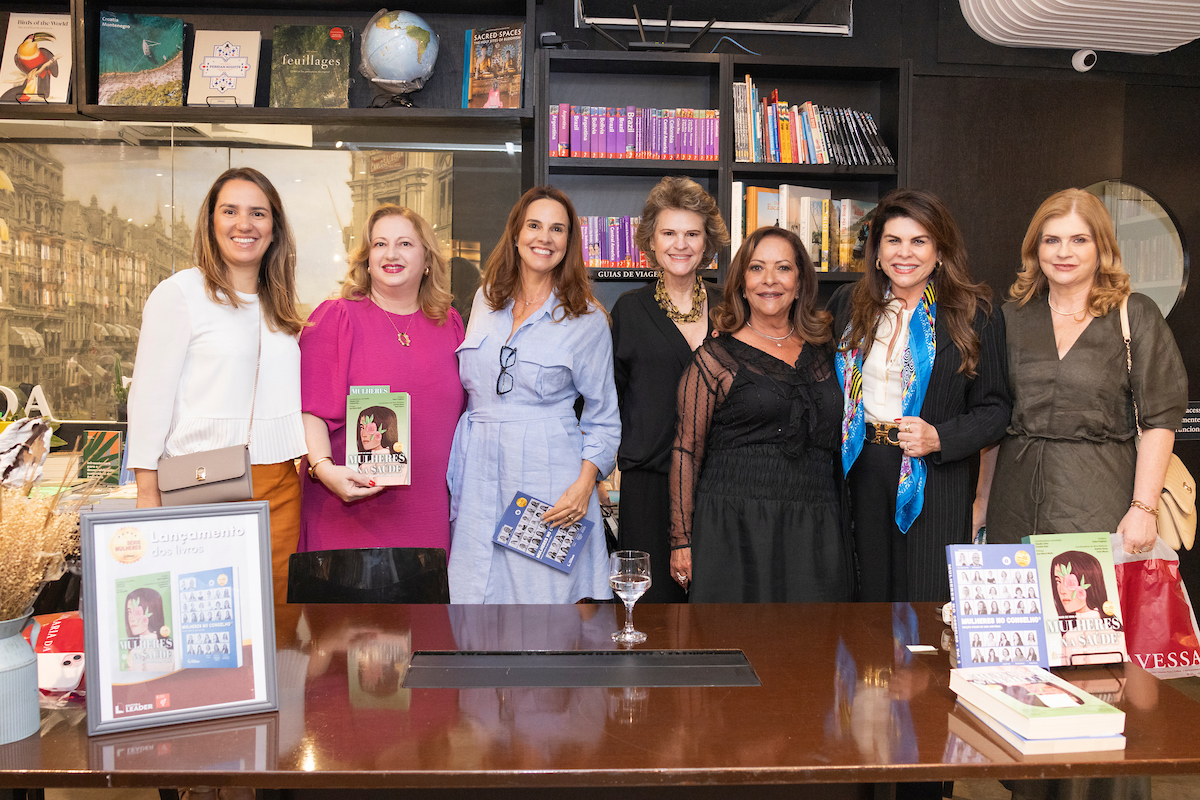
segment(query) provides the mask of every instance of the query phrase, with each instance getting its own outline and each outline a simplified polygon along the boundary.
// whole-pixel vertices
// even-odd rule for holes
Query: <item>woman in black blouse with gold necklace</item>
[[[622,421],[622,437],[617,460],[622,473],[619,540],[622,548],[647,551],[651,555],[652,585],[641,602],[687,602],[686,592],[670,573],[668,472],[676,425],[677,387],[694,351],[712,333],[709,312],[721,302],[721,288],[704,283],[698,273],[728,241],[728,233],[714,199],[692,180],[680,177],[666,177],[650,192],[635,239],[652,266],[662,270],[656,283],[621,295],[612,311],[612,328],[615,378]]]

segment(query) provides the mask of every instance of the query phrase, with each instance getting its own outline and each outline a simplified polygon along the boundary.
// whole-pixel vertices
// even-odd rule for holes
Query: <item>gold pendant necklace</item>
[[[410,316],[404,332],[399,332],[391,318],[392,313],[381,304],[372,296],[371,301],[385,313],[385,317],[395,332],[400,345],[407,347],[411,345],[411,340],[408,334],[408,331],[417,312]]]

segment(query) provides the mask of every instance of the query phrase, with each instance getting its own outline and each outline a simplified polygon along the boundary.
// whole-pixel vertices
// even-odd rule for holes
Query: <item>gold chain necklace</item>
[[[1074,321],[1079,322],[1083,321],[1083,317],[1076,318],[1077,315],[1087,311],[1088,306],[1086,305],[1080,309],[1070,312],[1064,312],[1055,307],[1047,298],[1048,305],[1053,312],[1063,316],[1071,317]]]
[[[371,297],[372,302],[383,311],[385,312],[385,317],[396,333],[398,342],[403,346],[407,347],[411,345],[411,340],[407,332],[411,326],[413,320],[420,309],[412,315],[411,314],[404,332],[400,332],[391,319],[392,313],[387,309],[372,296]]]
[[[698,321],[701,317],[706,294],[702,278],[697,274],[692,294],[692,306],[690,311],[686,314],[679,311],[673,302],[665,287],[664,277],[661,273],[656,284],[654,297],[660,307],[672,321],[683,323],[690,323]]]

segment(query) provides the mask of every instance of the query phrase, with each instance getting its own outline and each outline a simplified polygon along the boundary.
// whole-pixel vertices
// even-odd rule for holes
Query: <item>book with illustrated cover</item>
[[[518,491],[502,516],[493,537],[494,543],[538,561],[562,572],[568,573],[572,571],[577,555],[581,552],[593,528],[592,521],[583,519],[566,526],[550,527],[543,521],[543,516],[553,505]]]
[[[72,64],[72,33],[70,14],[11,13],[9,17],[9,24],[2,59],[4,70],[0,79],[0,103],[64,103],[68,102]]]
[[[100,11],[98,101],[100,105],[135,106],[183,106],[183,60],[184,22],[178,18],[128,14]]]
[[[1043,616],[1044,600],[1037,577],[1037,567],[1031,545],[951,545],[946,548],[953,610],[952,622],[957,650],[957,667],[1007,664],[1048,665]]]
[[[241,603],[236,576],[236,569],[232,566],[180,574],[178,580],[179,616],[179,641],[182,649],[181,659],[183,668],[236,668],[242,665],[242,648],[238,613]]]
[[[999,667],[980,667],[950,670],[950,689],[960,697],[1026,739],[1043,739],[1079,736],[1084,732],[1093,736],[1123,734],[1125,722],[1124,712],[1039,667],[1014,665]]]
[[[389,387],[369,386],[351,387],[347,399],[346,423],[347,427],[346,450],[346,465],[362,474],[371,476],[378,486],[406,486],[411,484],[411,419],[410,398],[408,393],[387,391]]]
[[[1085,729],[1076,735],[1043,739],[1036,739],[1023,737],[965,699],[959,698],[958,703],[963,710],[1022,754],[1033,755],[1076,753],[1125,750],[1127,738],[1122,734],[1098,735],[1089,735]]]
[[[119,475],[121,464],[122,442],[122,433],[118,431],[86,431],[86,439],[80,453],[79,477],[85,479],[96,479],[101,486],[117,486],[119,482]]]
[[[839,213],[838,237],[839,255],[838,260],[841,271],[852,272],[865,272],[864,254],[867,235],[869,234],[868,217],[877,205],[876,203],[849,199],[841,199]]]
[[[187,104],[196,106],[235,105],[241,107],[254,107],[261,41],[261,33],[257,31],[230,31],[196,30],[187,96]]]
[[[271,108],[347,108],[349,104],[349,72],[353,30],[350,26],[302,25],[278,25],[273,28],[270,103]]]
[[[172,586],[170,572],[163,571],[139,576],[119,578],[115,581],[116,597],[118,670],[123,673],[166,673],[175,671],[178,667],[176,656],[176,636],[173,626],[172,603]]]
[[[524,24],[488,29],[467,29],[465,33],[462,108],[520,108],[522,104],[523,64],[523,42]]]
[[[1049,666],[1115,663],[1129,660],[1127,652],[1109,532],[1045,534],[1028,537],[1037,561],[1040,589],[1045,600],[1045,634]]]

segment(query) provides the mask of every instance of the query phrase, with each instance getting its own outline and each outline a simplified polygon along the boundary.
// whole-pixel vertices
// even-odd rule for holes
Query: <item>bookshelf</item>
[[[532,124],[536,89],[532,68],[535,0],[498,0],[487,5],[486,13],[479,13],[479,5],[465,0],[418,0],[406,4],[404,8],[421,16],[440,37],[438,62],[434,74],[420,91],[410,95],[415,107],[369,108],[377,92],[358,72],[358,40],[354,42],[351,64],[350,109],[285,109],[269,107],[271,39],[275,24],[339,24],[355,30],[357,36],[381,5],[373,0],[349,0],[333,5],[315,0],[207,0],[197,3],[149,0],[52,0],[41,3],[0,3],[0,24],[6,32],[10,12],[72,13],[74,33],[73,52],[72,102],[65,105],[1,105],[0,119],[63,119],[174,123],[214,123],[331,125],[355,124],[392,126],[409,122],[424,126],[442,126],[452,131],[520,127],[527,130]],[[263,34],[255,107],[245,108],[102,106],[97,103],[97,87],[100,11],[179,17],[197,29],[258,30]],[[461,109],[461,94],[465,29],[524,23],[526,31],[524,47],[525,87],[522,109]],[[185,71],[190,62],[190,36],[185,42]]]
[[[833,197],[877,202],[883,194],[908,182],[908,110],[911,69],[907,61],[894,66],[835,66],[807,63],[799,59],[726,54],[671,54],[550,50],[538,52],[539,103],[535,123],[534,173],[537,181],[553,183],[568,193],[582,215],[638,215],[650,189],[664,175],[687,175],[715,196],[727,222],[733,205],[732,182],[772,189],[786,182],[829,189]],[[896,162],[895,166],[735,162],[733,84],[749,74],[763,96],[775,88],[783,101],[799,104],[806,101],[870,112]],[[549,106],[559,103],[606,106],[659,106],[669,104],[676,107],[715,108],[720,112],[720,156],[716,162],[562,158],[549,157]],[[635,272],[593,271],[598,296],[607,303],[646,280]],[[857,279],[860,273],[819,273],[824,292]],[[718,254],[719,277],[730,257],[728,250]]]

